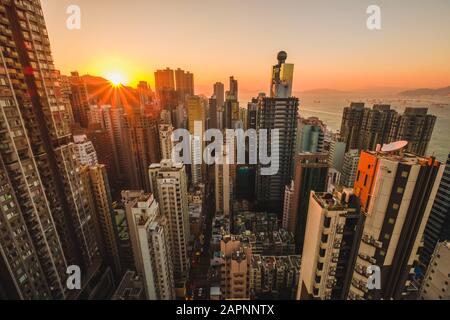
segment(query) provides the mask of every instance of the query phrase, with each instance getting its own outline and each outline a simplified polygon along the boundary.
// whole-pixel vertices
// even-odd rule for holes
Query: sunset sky
[[[75,71],[108,77],[117,73],[125,78],[124,82],[134,86],[138,80],[147,80],[154,86],[153,71],[166,67],[188,69],[195,74],[196,93],[211,94],[213,82],[220,81],[226,83],[231,74],[238,78],[241,93],[268,91],[271,65],[275,63],[277,51],[284,50],[288,53],[288,62],[295,64],[294,92],[318,88],[331,88],[345,90],[379,87],[411,88],[418,87],[437,87],[450,85],[450,0],[423,1],[419,0],[328,0],[306,1],[226,0],[41,0],[48,29],[56,66],[64,73]],[[366,28],[366,7],[374,3],[381,6],[382,30],[371,31]],[[68,30],[66,9],[71,3],[81,7],[81,30]]]

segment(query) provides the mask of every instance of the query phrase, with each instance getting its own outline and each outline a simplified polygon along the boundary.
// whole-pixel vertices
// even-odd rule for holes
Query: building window
[[[389,224],[394,224],[395,223],[395,219],[393,218],[389,218],[388,221]]]
[[[400,194],[402,194],[404,190],[402,187],[398,187],[397,189],[397,193]]]
[[[329,217],[325,217],[324,222],[324,226],[325,228],[329,228],[331,223],[331,218]]]
[[[394,210],[398,210],[399,209],[399,205],[396,203],[394,203],[392,207]]]
[[[402,171],[401,176],[403,178],[407,178],[408,176],[408,172],[406,171]]]

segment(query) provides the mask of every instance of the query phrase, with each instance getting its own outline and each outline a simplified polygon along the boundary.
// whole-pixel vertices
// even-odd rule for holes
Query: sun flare
[[[126,85],[126,80],[124,76],[120,73],[114,72],[115,73],[110,73],[106,75],[107,79],[115,86]]]

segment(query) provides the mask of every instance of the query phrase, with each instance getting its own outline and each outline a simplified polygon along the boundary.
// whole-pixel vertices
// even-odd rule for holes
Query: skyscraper
[[[136,269],[143,279],[147,299],[152,300],[169,300],[174,298],[174,293],[173,270],[169,228],[165,216],[161,215],[159,206],[153,195],[134,191],[124,191],[126,199],[126,211]]]
[[[426,152],[434,127],[436,120],[436,116],[427,114],[429,108],[406,108],[403,114],[394,117],[389,136],[389,142],[404,140],[408,141],[407,151],[423,156]]]
[[[192,183],[197,183],[201,181],[203,176],[202,171],[202,161],[204,145],[203,139],[203,135],[205,131],[206,125],[206,118],[205,101],[199,96],[189,96],[186,101],[186,106],[188,118],[188,129],[191,135],[191,169]]]
[[[364,110],[364,114],[361,133],[360,138],[360,150],[376,150],[377,144],[383,145],[384,143],[388,142],[389,132],[393,124],[393,120],[398,113],[394,110],[390,109],[390,105],[379,104],[375,104],[372,109],[367,108]]]
[[[194,95],[194,78],[193,74],[187,71],[187,72],[179,68],[175,70],[175,78],[176,90],[178,95],[178,99],[179,103],[183,103],[184,104],[186,97],[189,96]]]
[[[0,82],[1,86],[0,103],[3,146],[1,153],[0,176],[2,187],[1,207],[2,232],[0,264],[7,268],[2,268],[2,286],[7,288],[7,294],[13,298],[28,299],[68,298],[69,293],[65,284],[67,265],[76,264],[85,270],[86,279],[99,268],[99,248],[91,211],[83,206],[84,191],[81,187],[69,125],[70,118],[64,106],[58,102],[53,87],[55,76],[49,41],[40,3],[36,1],[8,2],[2,1],[0,5],[0,36],[2,44],[0,48]],[[18,223],[6,224],[10,219],[15,219]]]
[[[296,153],[305,153],[303,152],[319,153],[324,151],[324,139],[326,127],[322,121],[315,117],[311,117],[307,119],[299,118],[297,130],[297,140]]]
[[[112,200],[106,168],[103,164],[98,165],[84,166],[80,169],[83,186],[87,193],[90,205],[95,213],[96,222],[100,232],[100,238],[104,255],[109,266],[111,266],[116,276],[117,277],[121,276],[122,271],[121,260],[119,249],[117,229],[115,224],[114,213],[112,205]]]
[[[354,190],[361,202],[361,208],[364,213],[365,221],[361,238],[359,242],[357,256],[348,295],[348,299],[399,299],[411,297],[417,294],[417,287],[414,291],[414,268],[418,263],[418,250],[444,168],[433,158],[425,158],[395,150],[390,152],[381,152],[365,151],[361,153]],[[368,276],[372,273],[367,271],[371,264],[379,267],[381,282],[379,288],[370,289],[368,285]]]
[[[155,81],[155,89],[158,96],[161,99],[162,92],[165,90],[175,90],[174,73],[175,72],[171,69],[167,68],[162,70],[158,70],[154,73]]]
[[[214,95],[217,101],[217,108],[220,109],[223,107],[225,99],[224,90],[224,84],[220,82],[216,82],[213,87]]]
[[[445,170],[438,190],[424,233],[424,244],[420,256],[420,261],[424,270],[425,270],[435,249],[437,243],[441,241],[450,240],[450,165],[450,153],[449,155],[446,164]]]
[[[328,160],[330,168],[333,168],[340,172],[342,171],[345,153],[345,142],[343,142],[335,138],[330,141],[329,148],[329,160]]]
[[[297,98],[289,96],[290,91],[285,89],[285,82],[281,83],[280,73],[274,71],[272,82],[271,98],[260,95],[258,101],[257,130],[266,129],[269,137],[274,129],[279,131],[279,150],[278,155],[279,169],[277,173],[273,175],[261,175],[262,166],[259,162],[257,166],[256,191],[256,195],[258,203],[263,206],[267,205],[276,212],[281,213],[284,191],[285,186],[291,182],[293,173],[297,124],[297,115],[299,102]],[[279,60],[278,69],[283,69],[286,54],[281,51],[278,55]],[[268,152],[272,153],[270,144],[268,142]],[[287,70],[292,67],[286,66]],[[274,149],[273,155],[276,154]]]
[[[353,188],[354,183],[356,179],[357,170],[359,161],[360,153],[358,149],[352,149],[345,153],[341,175],[339,183],[344,186],[349,188]]]
[[[230,97],[231,100],[235,100],[238,101],[238,81],[233,77],[235,76],[230,76],[229,81],[229,90],[226,95],[226,96]]]
[[[169,235],[171,243],[172,259],[174,266],[174,278],[177,286],[184,286],[184,282],[187,278],[189,267],[189,259],[187,249],[189,238],[189,219],[187,197],[187,179],[184,164],[175,164],[170,160],[162,160],[161,163],[149,165],[149,173],[152,189],[157,196],[157,200],[159,203],[162,215],[168,220]]]
[[[361,216],[358,198],[353,195],[352,189],[342,189],[333,194],[327,193],[318,193],[311,191],[310,196],[304,245],[302,255],[302,264],[297,295],[297,299],[345,299],[349,285],[348,278],[353,266],[355,257],[354,243],[359,240],[363,220]]]
[[[218,157],[222,157],[221,164],[215,164],[214,168],[215,170],[215,194],[216,214],[222,214],[226,216],[230,216],[233,197],[233,182],[232,173],[235,169],[233,164],[228,164],[226,160],[227,156],[227,152],[225,150],[223,155],[215,155]]]
[[[305,153],[303,154],[298,154],[295,158],[294,187],[292,198],[291,210],[287,221],[282,223],[288,226],[288,231],[294,233],[296,240],[296,246],[297,252],[301,252],[303,248],[307,218],[309,200],[311,191],[322,192],[326,192],[326,187],[328,168],[328,154],[324,153],[310,154],[312,153]]]
[[[218,102],[215,96],[212,96],[209,100],[208,120],[208,126],[207,124],[208,129],[218,129],[218,120],[217,122],[218,116]]]
[[[71,92],[71,103],[73,115],[75,122],[79,123],[82,127],[87,128],[89,123],[88,124],[89,101],[89,97],[86,85],[83,79],[77,71],[71,72],[69,79]]]
[[[143,107],[150,105],[152,98],[153,93],[150,87],[146,81],[140,81],[137,86],[137,89],[139,97],[140,106]]]
[[[364,113],[364,103],[356,102],[352,102],[349,107],[344,108],[340,132],[341,137],[346,144],[346,151],[353,149],[360,149],[361,129],[363,121]]]
[[[98,164],[98,159],[97,154],[92,142],[88,140],[86,135],[74,135],[75,149],[75,154],[79,163],[84,165],[88,165],[92,166]]]
[[[407,107],[403,114],[399,114],[388,105],[377,104],[371,109],[364,107],[364,103],[360,103],[352,102],[349,107],[344,108],[340,134],[342,139],[346,144],[346,151],[353,149],[364,150],[376,150],[377,144],[382,145],[389,142],[404,140],[408,141],[407,151],[420,155],[424,155],[429,144],[436,119],[435,116],[427,114],[428,108],[413,108]]]
[[[282,227],[283,229],[288,230],[289,228],[289,219],[291,214],[293,201],[294,190],[294,181],[292,181],[290,185],[286,185],[285,187],[284,198],[283,208]]]
[[[160,124],[159,127],[159,139],[161,155],[161,159],[172,159],[172,151],[173,147],[172,136],[174,128],[170,125],[164,124]]]

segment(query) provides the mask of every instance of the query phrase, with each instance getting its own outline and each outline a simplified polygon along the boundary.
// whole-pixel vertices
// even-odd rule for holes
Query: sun
[[[115,86],[125,85],[126,83],[126,79],[121,73],[117,72],[111,72],[106,75],[107,79]]]

